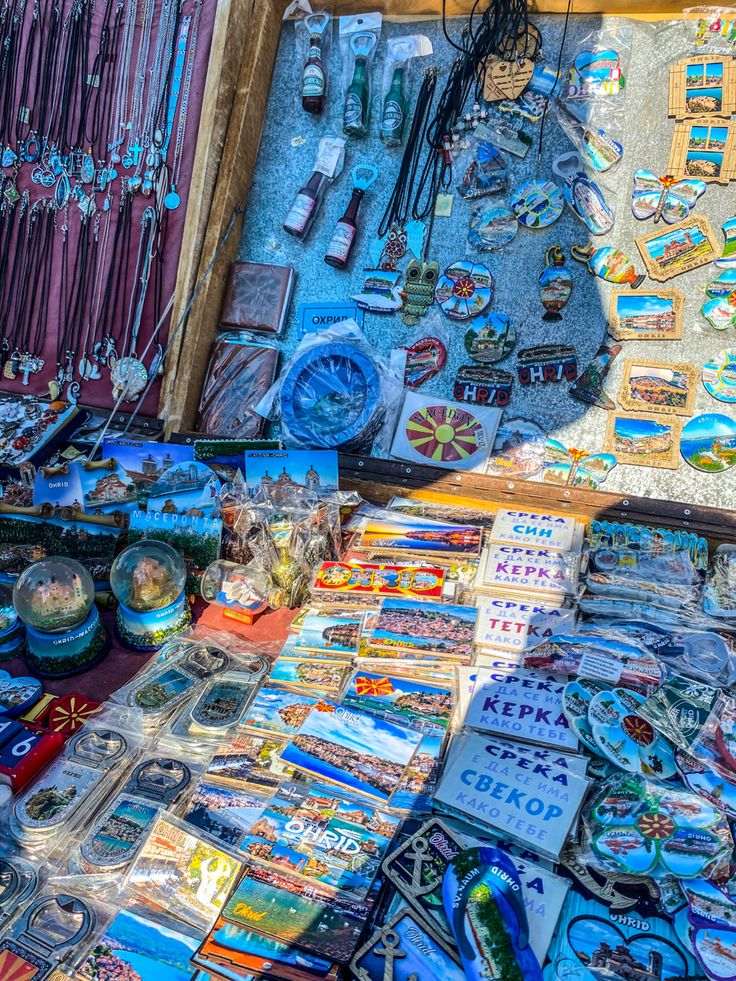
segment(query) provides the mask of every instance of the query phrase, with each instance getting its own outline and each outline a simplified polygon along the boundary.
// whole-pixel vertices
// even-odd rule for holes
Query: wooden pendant
[[[486,61],[483,98],[490,102],[516,99],[524,90],[532,79],[534,71],[534,62],[529,59],[523,59],[519,61],[505,61],[493,56]]]

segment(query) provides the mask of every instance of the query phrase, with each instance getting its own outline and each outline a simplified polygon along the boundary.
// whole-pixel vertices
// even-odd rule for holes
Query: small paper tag
[[[436,217],[451,217],[453,208],[454,195],[439,193],[436,198],[435,209],[434,213]]]
[[[591,680],[617,683],[621,676],[621,664],[606,656],[592,651],[586,651],[581,658],[577,676]]]

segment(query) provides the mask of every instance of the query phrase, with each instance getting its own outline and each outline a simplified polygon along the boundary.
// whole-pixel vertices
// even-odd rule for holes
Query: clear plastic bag
[[[403,141],[405,125],[408,113],[408,94],[413,84],[412,71],[412,63],[415,58],[433,54],[432,42],[424,35],[407,35],[388,39],[384,62],[380,137],[385,146],[399,146]]]
[[[342,60],[343,122],[343,130],[346,135],[354,137],[365,136],[369,130],[371,111],[371,85],[372,67],[376,49],[381,32],[382,14],[377,12],[341,17],[339,21],[339,35]]]

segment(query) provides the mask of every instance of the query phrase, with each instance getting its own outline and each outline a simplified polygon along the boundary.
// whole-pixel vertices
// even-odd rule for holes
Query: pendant
[[[141,190],[143,182],[141,176],[134,176],[129,179],[128,186],[131,193],[136,194]]]
[[[416,326],[434,302],[434,293],[439,271],[439,266],[437,262],[428,263],[417,260],[412,260],[407,268],[406,279],[404,289],[405,297],[402,318],[402,322],[407,326]]]
[[[101,378],[101,372],[100,372],[97,364],[85,354],[80,361],[78,368],[80,377],[83,381],[96,380]]]
[[[80,169],[80,180],[85,184],[89,184],[93,182],[95,177],[95,168],[94,161],[91,155],[87,154],[83,156]]]
[[[11,167],[17,159],[17,154],[8,146],[4,150],[0,159],[0,166],[5,167]]]
[[[141,361],[133,357],[124,357],[116,362],[111,372],[111,380],[113,384],[113,396],[116,401],[122,397],[125,402],[134,402],[143,392],[148,381],[148,372]]]
[[[181,202],[181,198],[175,189],[175,185],[172,183],[170,191],[166,195],[164,199],[164,206],[169,210],[174,210],[178,208]]]
[[[43,368],[45,363],[43,359],[29,354],[25,354],[20,358],[19,370],[22,375],[22,385],[27,386],[29,382],[29,378],[30,374],[40,372]]]
[[[68,177],[66,173],[62,172],[58,180],[54,197],[57,208],[60,209],[64,207],[68,201],[71,194],[71,185]]]

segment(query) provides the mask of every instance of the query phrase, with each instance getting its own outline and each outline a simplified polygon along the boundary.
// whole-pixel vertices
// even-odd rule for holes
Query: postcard
[[[438,981],[465,981],[466,974],[456,961],[457,956],[452,947],[427,930],[420,918],[411,910],[402,910],[375,933],[356,954],[351,964],[351,970],[357,981],[383,981],[387,976],[393,981],[421,981],[432,979]],[[390,967],[391,975],[384,973],[389,966],[386,954],[387,948],[393,951]]]
[[[662,340],[682,340],[683,334],[684,293],[675,288],[661,288],[655,291],[647,291],[618,288],[613,290],[611,294],[609,311],[609,325],[612,336],[617,340],[653,339]]]
[[[571,631],[575,623],[576,611],[540,602],[524,602],[520,600],[482,598],[477,603],[478,614],[475,637],[476,648],[494,648],[512,653],[527,650],[556,633]]]
[[[405,652],[429,652],[438,653],[449,658],[463,658],[471,656],[477,611],[473,607],[395,599],[385,599],[370,633],[370,646],[390,649],[398,656]]]
[[[680,119],[692,117],[731,116],[736,110],[736,78],[734,71],[733,59],[715,55],[701,55],[697,57],[681,59],[670,66],[669,75],[669,106],[668,115]]]
[[[249,708],[243,725],[252,730],[269,735],[288,736],[295,734],[320,699],[276,688],[266,684],[259,691]]]
[[[213,971],[216,978],[222,977],[235,981],[246,981],[254,975],[286,981],[335,981],[334,965],[291,944],[286,944],[229,922],[219,916],[196,954],[192,958],[193,963]]]
[[[445,524],[416,519],[410,525],[398,521],[367,518],[363,526],[358,547],[367,551],[387,553],[392,552],[427,553],[447,556],[472,557],[479,555],[482,541],[482,529],[478,526],[466,526],[449,523]]]
[[[155,920],[128,909],[118,911],[96,942],[91,952],[79,969],[79,977],[85,981],[143,981],[190,981],[193,969],[190,962],[202,940],[202,935],[191,930],[187,933],[182,923],[174,927],[171,923]]]
[[[203,516],[214,508],[221,488],[221,482],[212,469],[205,464],[195,461],[176,463],[161,473],[149,489],[147,510],[173,514],[184,514],[192,516]]]
[[[381,598],[390,597],[425,600],[437,600],[442,598],[446,573],[444,569],[409,565],[381,565],[366,563],[338,562],[325,562],[318,569],[313,587],[313,601],[338,603],[375,605]]]
[[[125,438],[107,438],[103,440],[102,459],[114,459],[122,468],[133,482],[137,490],[138,506],[141,510],[146,510],[149,492],[161,475],[176,464],[187,463],[195,459],[194,447],[190,444],[132,440]]]
[[[242,878],[223,909],[223,919],[247,929],[253,929],[286,943],[294,944],[325,959],[343,963],[350,959],[355,950],[371,908],[370,904],[352,900],[348,895],[324,888],[305,877],[296,877],[283,871],[254,864],[244,866]]]
[[[352,708],[400,725],[408,726],[423,732],[444,732],[448,727],[454,707],[454,687],[442,687],[424,683],[416,677],[401,677],[372,672],[360,668],[354,674],[345,692],[343,704]]]
[[[579,559],[566,553],[491,544],[487,551],[476,578],[476,589],[522,593],[560,600],[577,593]]]
[[[402,497],[397,496],[390,500],[386,509],[408,516],[442,522],[452,521],[462,524],[489,526],[493,523],[493,511],[458,504],[448,504],[420,498]]]
[[[238,727],[217,750],[207,768],[205,776],[208,781],[226,787],[232,787],[245,793],[273,792],[283,779],[293,777],[293,770],[281,763],[280,757],[288,739],[253,735]]]
[[[662,282],[711,262],[718,258],[721,252],[720,246],[706,218],[701,215],[696,215],[664,230],[656,230],[635,239],[638,248],[650,276],[654,281]]]
[[[241,870],[242,863],[229,854],[210,844],[196,834],[184,830],[188,825],[173,823],[173,819],[160,817],[154,825],[148,838],[133,863],[126,883],[143,903],[153,905],[190,924],[207,929],[222,908]]]
[[[440,773],[442,748],[445,738],[444,734],[424,734],[414,756],[407,767],[389,802],[391,809],[413,817],[432,814],[434,790]]]
[[[189,801],[183,820],[233,849],[237,847],[246,832],[259,817],[267,806],[269,798],[246,791],[222,786],[202,780]]]
[[[705,182],[726,183],[734,179],[736,175],[736,131],[731,120],[698,119],[679,122],[674,126],[667,173],[677,179],[698,179]],[[701,254],[682,248],[680,254],[687,264],[699,257],[695,265],[687,265],[687,270],[703,263]],[[688,244],[697,246],[697,237]],[[707,219],[701,217],[702,221],[707,226]]]
[[[552,763],[542,762],[480,734],[469,734],[464,740],[462,753],[457,755],[446,765],[435,795],[438,804],[447,805],[471,823],[490,828],[516,839],[543,855],[557,861],[577,817],[588,788],[588,780]]]
[[[41,518],[36,515],[14,513],[10,515],[0,515],[0,540],[13,543],[17,546],[27,546],[41,549],[45,555],[62,555],[77,559],[88,569],[96,583],[109,584],[109,572],[117,550],[121,531],[113,517],[99,518],[83,515],[67,520],[59,516]],[[0,573],[5,577],[15,579],[29,563],[27,548],[5,549],[0,562]]]
[[[131,515],[127,541],[132,544],[144,538],[163,541],[171,545],[184,556],[187,567],[187,582],[185,588],[187,594],[200,595],[201,578],[208,566],[218,558],[222,534],[222,520],[217,518],[150,511],[134,510]]]
[[[604,451],[613,453],[622,464],[672,469],[677,469],[680,459],[680,439],[683,421],[674,415],[634,414],[611,412],[608,417],[607,429],[604,446]]]
[[[335,450],[290,450],[250,450],[245,453],[245,476],[249,495],[254,498],[262,491],[272,494],[289,495],[304,487],[318,495],[332,495],[339,490],[338,456]]]
[[[582,523],[576,519],[560,515],[535,513],[502,508],[497,511],[490,535],[490,541],[501,544],[523,546],[528,548],[537,547],[552,551],[580,551],[584,530]]]
[[[50,503],[55,509],[68,508],[76,512],[84,512],[83,493],[80,472],[82,467],[78,461],[65,464],[61,467],[49,468],[39,467],[36,472],[33,489],[32,504],[37,506]]]
[[[358,652],[362,622],[362,616],[323,616],[315,614],[306,616],[301,629],[293,646],[297,653],[303,650],[336,654],[353,655]]]
[[[633,359],[625,360],[623,378],[618,396],[618,402],[625,409],[635,412],[640,411],[644,412],[665,413],[670,415],[691,416],[694,408],[698,376],[695,366],[690,363],[671,363]]]
[[[561,750],[577,751],[578,740],[563,711],[563,692],[566,684],[553,676],[521,668],[510,667],[506,670],[482,668],[478,670],[474,688],[465,719],[465,725],[485,733],[499,735]]]
[[[271,684],[305,688],[315,694],[336,696],[341,690],[343,681],[350,664],[345,660],[331,660],[312,657],[306,658],[279,656],[274,663],[268,679]]]
[[[421,739],[420,733],[381,719],[344,707],[320,703],[308,717],[282,753],[283,762],[311,775],[337,783],[353,791],[380,801],[387,801],[398,785]]]

